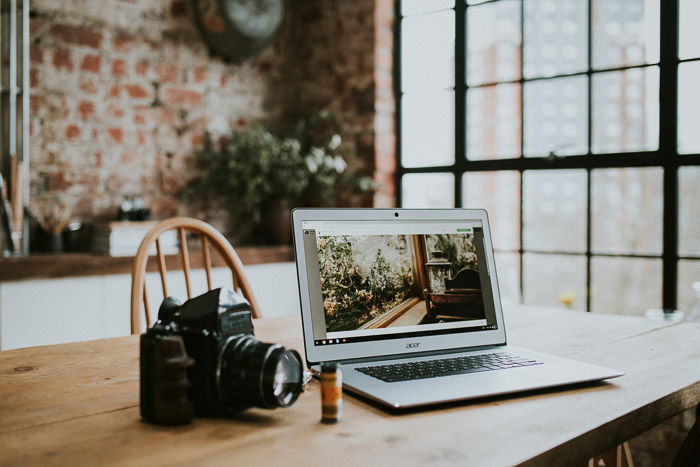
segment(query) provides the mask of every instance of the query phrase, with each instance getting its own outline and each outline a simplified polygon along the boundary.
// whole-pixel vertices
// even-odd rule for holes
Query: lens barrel
[[[217,376],[220,404],[228,410],[239,411],[252,406],[266,408],[287,407],[297,399],[302,387],[302,367],[301,358],[298,353],[279,344],[263,343],[251,335],[238,335],[229,337],[222,347],[219,357]]]

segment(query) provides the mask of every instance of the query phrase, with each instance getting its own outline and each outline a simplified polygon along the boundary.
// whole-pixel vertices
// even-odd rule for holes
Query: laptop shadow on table
[[[424,406],[407,408],[392,408],[377,402],[364,396],[346,390],[343,392],[365,403],[382,412],[392,415],[407,415],[459,407],[467,407],[480,404],[489,403],[516,402],[522,399],[540,396],[545,397],[553,397],[575,389],[578,392],[589,390],[611,390],[619,386],[614,383],[605,381],[593,381],[595,382],[578,383],[552,387],[522,391],[514,393],[441,403],[436,403]]]

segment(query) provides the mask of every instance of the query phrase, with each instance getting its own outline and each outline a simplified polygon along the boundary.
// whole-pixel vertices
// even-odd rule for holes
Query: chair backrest
[[[193,232],[201,236],[201,248],[208,289],[213,289],[211,274],[212,266],[210,248],[211,243],[219,253],[231,271],[234,289],[240,291],[251,305],[253,318],[260,317],[259,309],[251,288],[244,274],[243,265],[238,255],[225,237],[210,225],[200,220],[186,217],[176,217],[162,221],[153,227],[145,236],[134,259],[132,274],[131,303],[131,334],[140,334],[140,321],[139,312],[143,301],[146,325],[151,327],[147,290],[145,281],[147,264],[150,252],[154,243],[156,252],[162,288],[163,297],[168,296],[166,276],[166,260],[161,247],[160,236],[167,231],[176,230],[178,235],[180,263],[184,274],[187,294],[187,299],[192,298],[190,274],[190,260],[186,232]]]

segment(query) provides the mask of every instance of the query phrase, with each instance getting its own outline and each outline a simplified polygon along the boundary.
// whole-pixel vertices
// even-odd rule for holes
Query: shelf
[[[133,262],[133,257],[114,257],[97,253],[68,253],[64,254],[43,254],[20,257],[0,258],[0,282],[16,281],[32,279],[74,277],[117,274],[130,274]],[[283,246],[239,247],[235,249],[245,265],[294,261],[293,247],[284,245]],[[181,270],[179,255],[167,255],[166,260],[166,270]],[[190,251],[190,258],[191,268],[195,269],[203,266],[202,253],[195,251]],[[212,265],[216,267],[225,266],[224,261],[212,250]],[[157,271],[157,262],[153,256],[148,265],[147,271]]]

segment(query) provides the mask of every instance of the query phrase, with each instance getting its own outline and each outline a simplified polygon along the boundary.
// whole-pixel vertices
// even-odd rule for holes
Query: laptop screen
[[[301,222],[308,287],[313,346],[341,346],[354,343],[497,330],[498,326],[493,299],[492,278],[486,261],[484,227],[482,219],[462,220],[400,220],[310,220]]]

